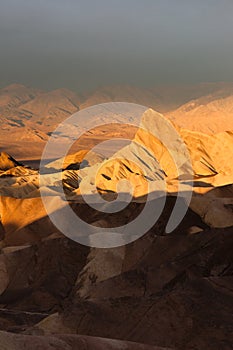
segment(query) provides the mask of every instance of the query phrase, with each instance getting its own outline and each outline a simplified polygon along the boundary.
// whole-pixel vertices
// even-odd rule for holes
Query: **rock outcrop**
[[[107,159],[93,152],[82,151],[50,163],[40,172],[23,166],[7,154],[1,153],[0,162],[0,235],[1,239],[0,262],[0,346],[3,350],[40,349],[91,349],[166,350],[170,349],[229,350],[233,347],[231,311],[233,307],[232,281],[233,275],[233,177],[232,168],[233,132],[227,131],[211,135],[182,129],[172,124],[162,115],[150,109],[142,115],[142,123],[132,142]],[[138,239],[124,245],[112,248],[94,248],[95,236],[91,236],[84,242],[90,246],[81,245],[68,238],[69,223],[64,213],[68,207],[85,222],[101,229],[123,226],[137,218],[143,210],[148,197],[151,193],[156,195],[148,198],[153,208],[159,207],[162,199],[166,198],[164,207],[157,221]],[[191,202],[183,219],[171,233],[167,234],[166,227],[175,205],[178,187],[181,182],[191,195]],[[130,192],[133,187],[131,202],[117,213],[96,210],[85,202],[81,195],[86,194],[95,204],[98,199],[106,199],[101,208],[105,209],[118,195]],[[50,219],[50,214],[56,213],[67,229],[61,232]],[[76,225],[75,232],[83,237],[87,234]],[[49,205],[45,207],[43,199],[47,200]],[[186,158],[190,154],[190,163]]]

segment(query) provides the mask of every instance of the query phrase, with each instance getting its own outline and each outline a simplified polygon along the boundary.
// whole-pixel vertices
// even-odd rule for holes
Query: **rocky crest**
[[[142,115],[142,123],[132,142],[107,160],[94,152],[89,154],[84,150],[46,165],[40,175],[38,171],[20,165],[7,154],[1,154],[0,188],[1,242],[0,265],[0,339],[3,349],[30,349],[36,346],[46,349],[118,349],[141,350],[196,349],[231,350],[233,329],[231,312],[233,305],[232,283],[233,273],[233,227],[232,152],[233,134],[231,130],[210,135],[175,127],[175,133],[170,133],[170,122],[162,115],[150,109]],[[162,198],[166,196],[165,206],[157,222],[140,238],[126,245],[109,249],[105,248],[100,249],[82,245],[66,237],[54,225],[47,214],[54,213],[65,219],[63,210],[68,206],[81,218],[89,224],[102,228],[122,226],[135,218],[143,211],[149,187],[156,195],[151,200],[154,208],[158,207]],[[117,183],[122,179],[130,181],[134,188],[134,196],[129,205],[118,213],[108,213],[94,210],[81,198],[80,187],[94,199],[99,195],[111,202],[119,191],[127,191],[127,187],[117,188]],[[178,175],[192,194],[191,203],[181,223],[168,235],[165,230],[176,201]],[[190,168],[182,151],[181,138],[188,149],[193,170],[193,186],[190,181]],[[161,140],[152,135],[152,131],[160,135],[167,135],[169,153]],[[170,154],[179,155],[180,163],[180,175]],[[41,197],[42,193],[50,202],[50,211],[46,211]],[[95,242],[95,237],[90,237],[88,243]],[[165,189],[161,187],[161,180],[166,184]]]

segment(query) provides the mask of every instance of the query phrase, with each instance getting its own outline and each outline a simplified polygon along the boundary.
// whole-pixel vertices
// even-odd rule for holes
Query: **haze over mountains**
[[[112,101],[121,102],[123,101],[137,103],[154,109],[163,113],[181,127],[209,133],[232,130],[233,83],[203,83],[203,84],[184,86],[168,86],[146,89],[127,86],[116,86],[101,88],[88,95],[82,96],[67,89],[59,89],[47,92],[17,84],[0,89],[0,118],[1,135],[0,146],[6,151],[21,159],[25,158],[39,158],[45,143],[48,139],[50,134],[60,122],[79,110],[97,104]],[[112,122],[106,115],[105,122]],[[28,143],[25,149],[25,142]]]

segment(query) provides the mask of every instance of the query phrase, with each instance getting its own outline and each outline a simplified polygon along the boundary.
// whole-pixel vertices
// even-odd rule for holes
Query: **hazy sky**
[[[233,0],[35,0],[0,0],[0,86],[14,82],[44,88],[66,87],[81,90],[115,84],[125,84],[149,86],[164,83],[172,83],[210,81],[233,81]]]

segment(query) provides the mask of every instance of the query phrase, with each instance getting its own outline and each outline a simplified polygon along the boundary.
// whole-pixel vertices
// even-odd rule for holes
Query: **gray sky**
[[[227,0],[41,0],[0,0],[0,53],[1,57],[0,74],[0,86],[15,82],[37,87],[46,88],[66,87],[78,90],[83,90],[105,85],[124,84],[148,86],[171,83],[190,83],[204,81],[233,81],[233,0]]]

